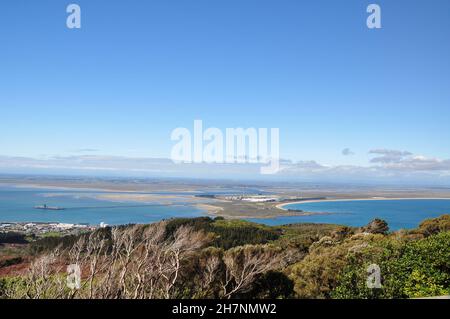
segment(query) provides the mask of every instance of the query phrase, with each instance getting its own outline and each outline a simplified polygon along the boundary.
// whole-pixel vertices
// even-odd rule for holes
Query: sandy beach
[[[284,207],[286,206],[296,204],[314,203],[319,202],[336,202],[359,201],[371,201],[394,200],[450,200],[450,198],[434,197],[421,197],[407,198],[403,197],[401,198],[375,197],[372,197],[368,198],[354,198],[332,199],[309,200],[302,201],[298,201],[278,204],[276,207],[282,210],[286,211],[289,210]]]
[[[207,214],[216,216],[220,215],[219,213],[224,210],[223,209],[223,208],[215,206],[208,204],[199,203],[194,205],[196,206],[196,207],[206,212]]]

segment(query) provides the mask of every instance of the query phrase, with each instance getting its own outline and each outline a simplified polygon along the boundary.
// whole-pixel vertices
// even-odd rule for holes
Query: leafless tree
[[[24,281],[25,287],[24,298],[34,299],[49,298],[63,298],[65,287],[62,277],[57,275],[62,272],[62,267],[57,264],[59,253],[60,255],[59,247],[50,254],[44,255],[38,258],[31,263],[28,273]]]
[[[195,284],[196,284],[194,288],[193,297],[198,298],[203,298],[218,297],[217,291],[220,289],[220,279],[224,270],[223,255],[223,250],[221,249],[211,247],[204,250],[198,260],[197,271],[195,275]]]
[[[191,227],[183,226],[179,227],[171,237],[167,239],[166,228],[166,221],[146,226],[139,225],[124,227],[115,227],[111,229],[110,246],[107,245],[107,239],[102,237],[95,233],[78,241],[69,252],[72,260],[89,273],[88,277],[83,280],[83,286],[77,296],[81,298],[170,298],[178,279],[183,260],[202,247],[208,242],[208,237],[204,232],[194,231]],[[72,297],[78,294],[73,292]]]
[[[214,248],[202,249],[209,243],[211,236],[202,231],[196,231],[190,226],[180,226],[172,233],[168,233],[166,221],[154,224],[116,227],[106,230],[99,230],[81,236],[73,246],[61,252],[57,249],[52,253],[39,257],[32,263],[25,281],[24,298],[87,298],[118,299],[177,298],[183,288],[179,278],[196,278],[193,295],[202,298],[212,296],[231,298],[237,293],[247,291],[258,276],[270,270],[276,269],[281,266],[284,259],[283,255],[279,250],[267,245],[249,245],[225,250]],[[69,289],[66,285],[64,269],[69,264],[76,264],[82,271],[80,289]],[[185,267],[197,259],[198,270],[195,275],[187,272],[192,270]]]
[[[260,275],[270,270],[278,269],[282,264],[283,260],[283,256],[278,249],[273,248],[266,245],[248,245],[244,246],[236,247],[225,252],[224,258],[224,262],[226,266],[225,279],[222,283],[223,298],[230,298],[235,294],[239,292],[245,292],[252,284],[258,275]]]

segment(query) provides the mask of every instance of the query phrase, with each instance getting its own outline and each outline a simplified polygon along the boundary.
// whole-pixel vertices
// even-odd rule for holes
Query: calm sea
[[[259,222],[271,225],[276,225],[305,222],[310,223],[332,223],[351,226],[363,226],[375,218],[380,218],[387,221],[391,230],[416,228],[424,219],[437,217],[444,214],[450,214],[450,200],[432,199],[409,199],[407,200],[374,200],[340,201],[316,202],[307,203],[293,204],[284,207],[290,209],[298,209],[310,212],[328,212],[334,214],[326,215],[298,216],[292,217],[282,217],[274,219],[252,219],[252,221]]]
[[[102,222],[112,225],[135,223],[148,223],[176,217],[192,217],[205,216],[204,212],[188,203],[179,202],[174,205],[164,205],[153,203],[139,203],[126,201],[122,202],[102,200],[97,199],[96,195],[103,193],[83,190],[69,190],[13,187],[0,185],[0,222],[48,222],[81,223],[96,225]],[[306,216],[282,217],[270,219],[247,219],[252,221],[270,225],[277,225],[293,223],[332,223],[353,226],[363,226],[376,217],[387,220],[392,231],[402,228],[415,228],[422,220],[439,216],[443,214],[450,214],[450,200],[428,199],[411,199],[409,200],[372,200],[350,201],[336,201],[293,204],[286,206],[286,208],[299,209],[310,212],[327,212],[333,214]],[[34,206],[43,205],[64,207],[65,210],[55,211],[34,209]],[[224,193],[233,193],[237,190],[223,190]],[[246,190],[251,193],[256,190]]]
[[[64,190],[27,188],[6,187],[0,186],[0,222],[52,222],[75,223],[85,223],[93,225],[103,222],[112,225],[135,223],[149,223],[165,219],[176,217],[194,217],[204,215],[202,211],[185,203],[179,203],[170,206],[150,203],[144,203],[108,201],[96,199],[95,196],[99,192]],[[34,209],[34,206],[42,205],[45,204],[65,208],[65,210],[54,211],[50,210],[42,210]]]

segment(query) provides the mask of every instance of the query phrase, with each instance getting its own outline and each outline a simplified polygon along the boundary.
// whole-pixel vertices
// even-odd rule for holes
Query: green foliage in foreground
[[[220,248],[227,249],[248,244],[264,244],[279,238],[282,233],[280,229],[240,220],[225,220],[220,218],[212,219],[208,217],[202,217],[198,218],[174,219],[169,222],[167,227],[169,236],[182,225],[191,226],[196,230],[201,230],[214,235],[214,239],[212,246]]]
[[[233,294],[232,298],[380,298],[416,298],[450,294],[450,215],[444,215],[438,218],[426,220],[416,229],[389,233],[387,222],[377,219],[360,229],[342,226],[317,224],[296,224],[272,227],[240,220],[213,219],[208,217],[177,219],[167,221],[164,236],[166,241],[174,240],[178,231],[183,225],[204,233],[209,240],[208,245],[189,254],[183,261],[178,283],[174,287],[172,296],[179,298],[221,298],[226,296],[223,290],[232,290],[238,283],[240,276],[235,276],[224,289],[223,284],[228,275],[244,270],[243,252],[249,258],[253,256],[266,257],[265,263],[273,257],[283,258],[282,267],[266,270],[255,275],[250,283],[245,283],[245,287]],[[82,236],[90,236],[83,234],[78,236],[53,237],[43,238],[29,244],[29,250],[35,256],[50,252],[57,247],[69,248]],[[0,298],[25,295],[25,276],[21,277],[0,278]],[[367,289],[368,267],[373,264],[380,266],[382,289]],[[212,279],[205,281],[205,270],[214,258],[219,262]],[[111,238],[111,227],[97,230],[106,240],[105,251],[110,252]],[[22,260],[9,254],[9,258],[3,260],[3,268],[20,262]],[[139,238],[148,225],[141,225],[136,233]],[[238,267],[232,271],[226,272],[232,265]],[[56,285],[62,278],[54,277]],[[119,226],[123,231],[130,226]]]
[[[294,247],[302,251],[307,251],[308,247],[315,241],[337,229],[338,226],[327,224],[296,224],[273,227],[241,220],[226,220],[220,217],[213,219],[209,217],[200,217],[196,218],[177,218],[168,221],[167,228],[167,238],[171,237],[180,226],[188,226],[193,227],[197,231],[201,230],[211,234],[214,239],[210,246],[224,249],[251,244],[265,244],[271,242],[282,247]],[[86,236],[86,234],[76,236],[70,235],[61,237],[51,236],[44,237],[32,242],[29,246],[29,250],[30,254],[35,255],[51,251],[58,247],[65,248],[71,247],[78,240],[80,236]],[[109,232],[110,228],[96,230],[98,231]]]
[[[438,218],[424,221],[418,228],[410,231],[399,231],[391,234],[358,232],[354,234],[350,232],[344,236],[336,236],[336,233],[323,237],[309,247],[309,252],[304,259],[290,267],[286,270],[290,277],[295,283],[296,296],[302,298],[412,298],[445,295],[450,294],[450,215],[444,215]],[[373,264],[380,266],[382,289],[367,289],[368,267]]]
[[[348,262],[339,276],[339,283],[331,295],[335,298],[406,298],[429,297],[450,294],[450,232],[444,232],[420,240],[409,242],[396,241],[396,239],[381,240],[358,254],[354,254],[348,257]],[[378,289],[370,289],[366,288],[367,268],[372,263],[380,265],[382,288]]]
[[[0,299],[5,299],[9,297],[9,296],[17,293],[18,292],[20,293],[25,292],[26,289],[24,280],[20,277],[3,277],[5,278],[0,278]]]

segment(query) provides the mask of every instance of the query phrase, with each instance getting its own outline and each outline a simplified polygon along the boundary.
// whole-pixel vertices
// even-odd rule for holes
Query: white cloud
[[[73,173],[86,172],[93,175],[105,173],[123,175],[142,175],[184,177],[200,177],[260,178],[260,164],[175,164],[170,159],[162,158],[131,157],[94,155],[79,155],[77,156],[57,156],[39,159],[23,157],[0,156],[0,171],[7,172],[35,171],[40,172],[54,172],[63,173],[68,171]],[[414,155],[406,151],[380,149],[370,151],[371,154],[382,155],[371,159],[369,166],[343,165],[332,166],[321,164],[314,160],[293,162],[285,159],[280,160],[281,170],[276,176],[269,176],[269,178],[296,179],[326,179],[330,180],[337,179],[381,179],[386,178],[402,180],[404,178],[428,179],[432,180],[436,178],[441,179],[450,177],[450,160],[427,157],[422,155]]]
[[[369,151],[369,155],[370,154],[382,155],[371,159],[371,163],[393,163],[398,162],[405,158],[406,157],[413,155],[413,154],[407,151],[403,151],[386,149],[375,149]]]

